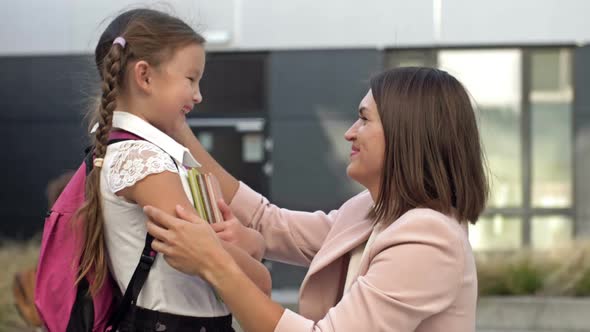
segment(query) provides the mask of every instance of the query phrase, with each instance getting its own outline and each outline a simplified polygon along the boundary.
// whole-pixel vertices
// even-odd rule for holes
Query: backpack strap
[[[151,245],[154,238],[148,233],[146,235],[145,244],[138,264],[127,287],[126,292],[114,311],[111,315],[107,325],[107,331],[116,331],[119,325],[129,310],[136,306],[138,296],[147,278],[156,256],[156,252],[152,250]],[[145,139],[126,131],[116,130],[110,133],[108,144],[109,145],[128,140],[143,140]],[[92,145],[85,149],[86,155],[84,159],[87,175],[93,170],[94,150]]]
[[[109,140],[107,145],[109,145],[124,141],[131,140],[145,140],[145,139],[132,133],[120,129],[116,129],[111,132],[109,136]],[[84,161],[86,168],[86,176],[92,171],[93,167],[94,153],[94,149],[93,145],[91,145],[86,147],[85,152],[85,156]],[[174,163],[174,164],[178,170],[178,166],[172,156],[170,156]]]
[[[131,307],[135,305],[140,292],[146,280],[155,259],[155,253],[151,248],[153,237],[147,233],[145,243],[139,263],[135,270],[124,295],[109,319],[107,326],[107,331],[116,331],[119,325]],[[143,140],[143,138],[128,132],[116,130],[110,133],[108,144],[109,145],[128,140]],[[93,146],[88,146],[85,151],[86,155],[84,160],[86,167],[86,176],[93,170],[94,150]]]
[[[154,238],[148,233],[145,240],[145,244],[138,264],[127,287],[124,295],[116,310],[112,314],[107,325],[107,331],[116,331],[119,325],[125,317],[126,314],[131,310],[135,311],[139,294],[147,278],[156,257],[156,252],[150,247]]]
[[[144,140],[143,138],[127,131],[116,129],[111,132],[109,136],[109,140],[107,144],[108,145],[124,141],[131,140]],[[88,145],[85,150],[85,156],[84,161],[86,168],[86,177],[91,172],[93,168],[94,152],[94,145]]]
[[[116,331],[119,325],[128,313],[131,309],[134,316],[137,305],[137,300],[141,290],[147,279],[151,268],[155,260],[157,254],[151,247],[154,238],[147,232],[143,250],[138,264],[126,289],[125,293],[110,318],[107,324],[107,331]],[[110,133],[108,145],[128,140],[145,140],[142,138],[127,131],[117,130]],[[92,170],[93,164],[93,149],[90,149],[85,158],[87,174]],[[176,167],[178,166],[172,157],[171,157]]]

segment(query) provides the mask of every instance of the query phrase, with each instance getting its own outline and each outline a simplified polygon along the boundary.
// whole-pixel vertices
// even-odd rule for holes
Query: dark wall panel
[[[270,195],[273,203],[285,208],[310,211],[319,210],[327,211],[337,208],[346,200],[363,189],[345,176],[351,144],[344,140],[344,133],[357,118],[358,105],[369,89],[368,81],[373,74],[381,71],[383,59],[382,52],[375,50],[325,50],[323,51],[288,51],[271,53],[269,64],[269,95],[270,129],[273,145],[271,156],[273,166]],[[306,269],[273,262],[271,271],[274,288],[298,288],[305,274]]]
[[[0,175],[2,186],[0,197],[0,237],[25,238],[40,232],[47,207],[46,188],[48,182],[66,170],[77,168],[82,158],[84,148],[88,141],[85,132],[84,116],[88,109],[90,97],[96,93],[95,84],[97,76],[90,57],[86,56],[50,56],[46,57],[8,57],[0,58],[0,127],[0,140],[6,148],[1,158]]]
[[[368,81],[372,75],[380,71],[382,67],[382,53],[376,50],[331,50],[329,51],[308,51],[276,52],[271,55],[269,76],[271,135],[274,143],[272,152],[273,172],[271,183],[271,195],[275,203],[289,208],[311,210],[317,209],[328,210],[336,208],[343,202],[361,189],[347,179],[345,171],[351,144],[344,140],[344,132],[358,117],[358,105],[369,89]]]
[[[254,53],[243,52],[239,53],[212,53],[207,55],[207,61],[204,74],[201,83],[201,91],[204,98],[202,104],[196,106],[196,112],[191,113],[191,116],[224,117],[257,116],[265,115],[267,110],[266,97],[267,90],[266,81],[266,53]]]

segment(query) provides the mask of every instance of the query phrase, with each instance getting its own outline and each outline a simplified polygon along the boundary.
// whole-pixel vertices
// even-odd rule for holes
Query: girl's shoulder
[[[117,192],[127,187],[132,186],[139,181],[150,175],[160,173],[167,171],[178,173],[178,168],[173,158],[162,149],[156,145],[148,141],[142,140],[129,140],[110,145],[105,158],[107,177],[107,181],[109,188],[112,192]]]
[[[107,149],[106,155],[111,157],[111,158],[115,157],[122,158],[134,157],[148,155],[161,154],[168,155],[164,150],[160,148],[155,144],[151,142],[146,140],[134,139],[130,139],[110,144]]]

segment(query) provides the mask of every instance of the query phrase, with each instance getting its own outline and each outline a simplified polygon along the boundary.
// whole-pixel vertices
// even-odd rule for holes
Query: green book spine
[[[199,185],[197,181],[198,175],[200,174],[195,168],[191,168],[193,169],[188,170],[188,179],[189,185],[193,199],[195,208],[198,214],[202,219],[207,220],[207,217],[205,212],[202,198],[200,194]]]

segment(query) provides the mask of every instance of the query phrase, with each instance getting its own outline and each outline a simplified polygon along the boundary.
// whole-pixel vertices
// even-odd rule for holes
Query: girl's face
[[[385,155],[385,138],[382,124],[372,92],[370,90],[359,104],[359,118],[348,130],[345,134],[345,139],[351,143],[350,163],[347,168],[347,172],[348,176],[363,185],[373,194],[378,193],[381,175],[384,163]]]
[[[153,89],[154,93],[150,102],[150,111],[146,112],[145,116],[150,123],[167,134],[171,136],[180,128],[183,126],[186,120],[186,116],[193,108],[195,104],[199,104],[202,100],[199,84],[204,71],[205,63],[205,52],[202,46],[197,44],[190,44],[190,45],[177,49],[171,59],[163,63],[153,72],[152,79]]]

